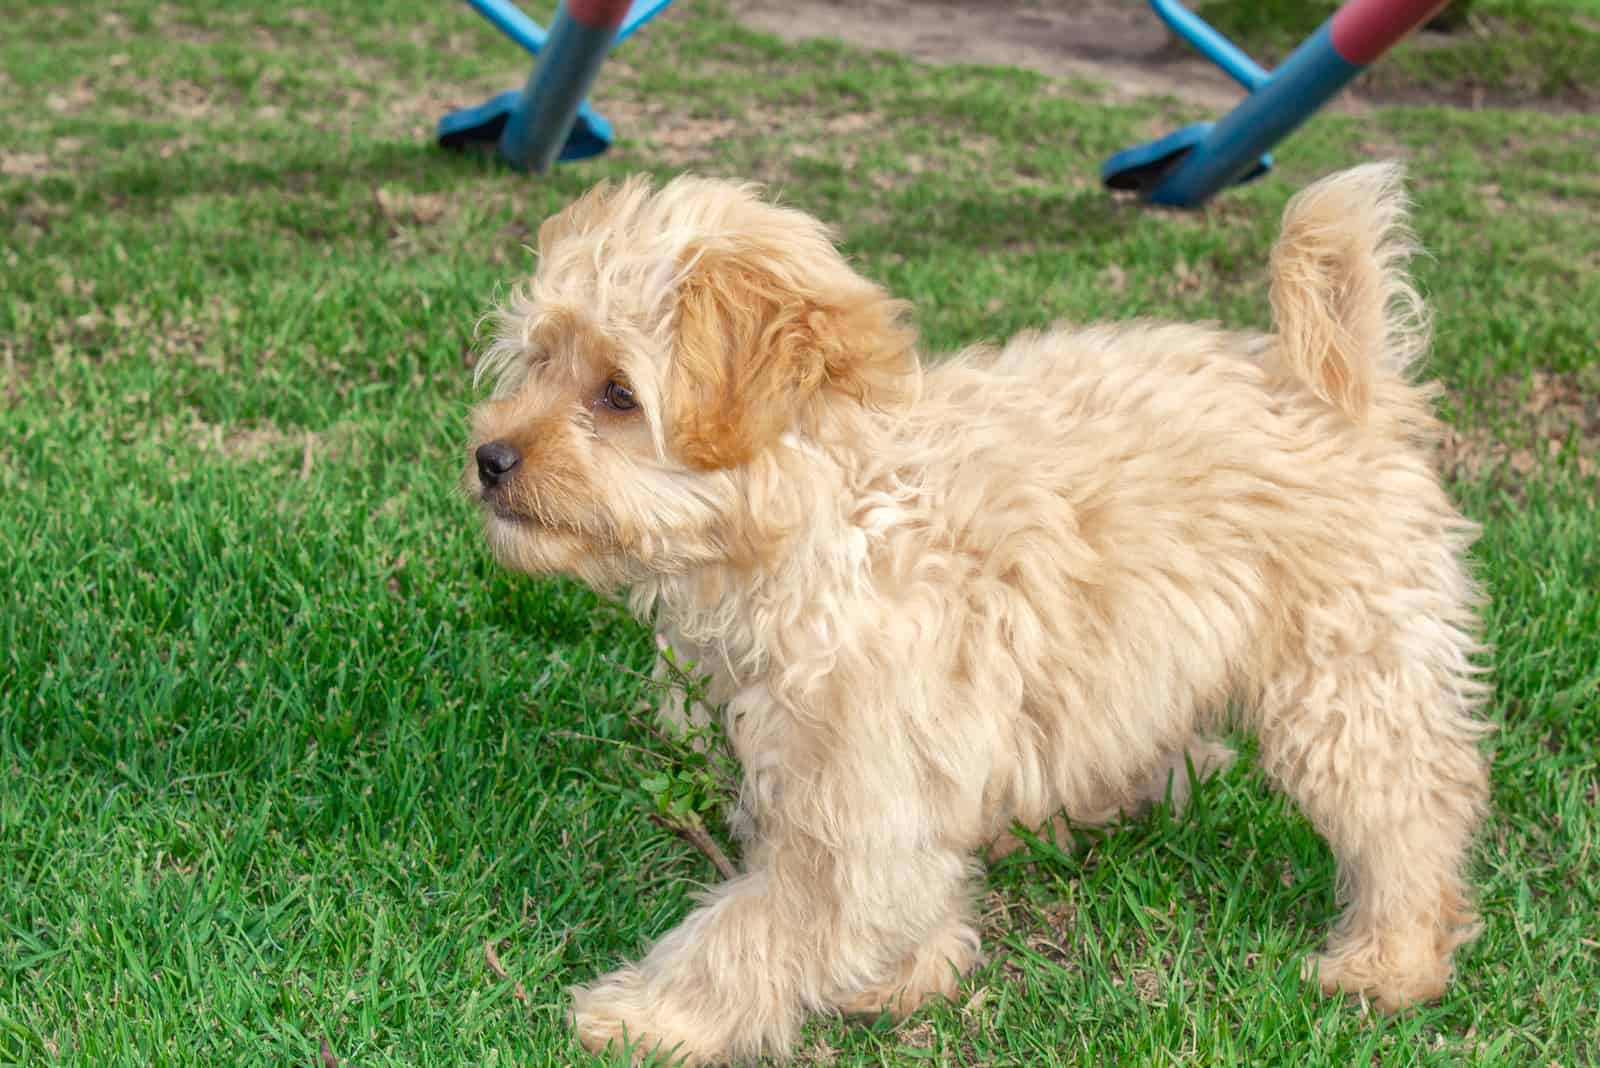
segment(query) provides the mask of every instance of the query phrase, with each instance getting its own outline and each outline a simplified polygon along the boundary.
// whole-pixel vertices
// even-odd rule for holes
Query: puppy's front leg
[[[773,810],[761,812],[761,833],[747,851],[750,871],[709,891],[700,907],[656,945],[644,959],[574,992],[574,1025],[583,1044],[594,1051],[626,1040],[640,1056],[654,1050],[689,1064],[722,1063],[788,1053],[807,1013],[838,1007],[906,1007],[904,985],[930,981],[945,987],[976,952],[976,938],[966,924],[972,863],[965,853],[939,845],[915,792],[878,762],[836,750],[836,758],[801,768],[799,759],[783,767]]]

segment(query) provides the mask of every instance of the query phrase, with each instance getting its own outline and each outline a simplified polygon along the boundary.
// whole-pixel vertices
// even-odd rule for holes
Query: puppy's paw
[[[886,1013],[900,1019],[905,1019],[932,998],[954,999],[958,993],[962,977],[982,960],[978,931],[966,923],[957,921],[935,935],[913,955],[907,958],[888,981],[878,986],[838,999],[836,1006],[844,1014],[870,1016]]]
[[[695,1040],[694,1022],[678,1018],[673,1008],[656,997],[638,970],[630,967],[618,970],[591,985],[572,988],[573,1006],[569,1020],[581,1044],[593,1053],[626,1051],[635,1064],[653,1056],[653,1063],[693,1066],[719,1062],[713,1051],[703,1049]]]
[[[1359,996],[1381,1013],[1391,1014],[1441,998],[1453,970],[1448,951],[1441,952],[1430,931],[1392,932],[1351,940],[1308,959],[1302,967],[1303,978],[1317,982],[1325,994]]]

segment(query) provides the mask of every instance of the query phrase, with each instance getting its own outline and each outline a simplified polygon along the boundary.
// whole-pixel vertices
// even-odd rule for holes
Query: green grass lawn
[[[1062,319],[1155,315],[1266,325],[1265,254],[1286,197],[1315,175],[1377,155],[1410,161],[1426,258],[1417,271],[1438,315],[1434,363],[1455,432],[1444,455],[1464,507],[1485,526],[1477,556],[1494,650],[1495,808],[1476,859],[1486,926],[1442,1004],[1391,1020],[1319,997],[1297,975],[1336,907],[1329,853],[1247,761],[1210,786],[1188,814],[1157,813],[1071,856],[1032,852],[993,870],[985,903],[992,959],[962,991],[897,1028],[814,1022],[801,1056],[840,1064],[1577,1065],[1600,1061],[1600,528],[1595,479],[1600,460],[1600,117],[1564,112],[1392,107],[1322,116],[1280,149],[1275,175],[1195,215],[1154,211],[1105,195],[1095,177],[1105,155],[1199,115],[1171,98],[1130,103],[1012,70],[928,66],[832,43],[792,46],[743,30],[718,6],[686,1],[620,52],[596,96],[622,135],[616,152],[535,181],[431,149],[427,133],[442,110],[520,83],[525,61],[463,5],[436,0],[230,5],[131,2],[13,11],[0,24],[0,390],[0,1063],[30,1065],[589,1065],[563,1028],[564,987],[609,968],[673,925],[714,872],[702,856],[650,820],[638,778],[671,758],[636,717],[653,651],[648,631],[577,586],[509,577],[488,559],[470,506],[456,495],[478,317],[521,270],[539,220],[599,177],[690,168],[776,182],[789,200],[837,222],[862,268],[914,302],[931,352]]]

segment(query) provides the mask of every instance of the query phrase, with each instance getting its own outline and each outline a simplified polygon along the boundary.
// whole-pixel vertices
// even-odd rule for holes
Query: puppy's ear
[[[901,403],[915,391],[918,372],[912,331],[901,322],[903,305],[852,271],[828,248],[829,263],[794,264],[793,251],[742,248],[700,250],[678,292],[674,354],[669,381],[669,424],[673,451],[685,464],[704,471],[742,465],[802,421],[804,413],[818,404],[839,401],[883,409]]]

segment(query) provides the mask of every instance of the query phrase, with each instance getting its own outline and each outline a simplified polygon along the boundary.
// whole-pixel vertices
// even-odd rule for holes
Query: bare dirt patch
[[[1440,444],[1440,465],[1452,479],[1475,480],[1490,475],[1501,479],[1516,496],[1522,481],[1560,458],[1570,446],[1575,447],[1577,473],[1586,479],[1600,474],[1600,368],[1591,367],[1578,372],[1560,373],[1537,371],[1527,378],[1506,378],[1495,385],[1488,400],[1489,417],[1484,425],[1448,430]]]
[[[913,121],[868,107],[836,112],[797,101],[778,104],[754,101],[734,114],[695,115],[665,105],[634,89],[626,74],[608,86],[596,105],[651,162],[716,174],[729,165],[738,177],[781,188],[794,177],[797,162],[833,160],[854,170],[867,147],[876,140],[888,140]],[[880,167],[865,177],[874,187],[884,190],[901,187],[929,169],[979,165],[993,149],[993,141],[981,135],[968,135],[949,145],[931,147],[927,154],[909,153],[897,156],[899,166],[892,173]],[[990,180],[1002,184],[1022,180],[996,173]],[[755,146],[781,143],[782,151],[764,151]]]
[[[51,173],[50,158],[43,153],[23,152],[15,152],[0,150],[0,174],[9,177],[39,177]]]
[[[241,426],[228,426],[208,422],[193,412],[183,434],[191,448],[217,455],[231,462],[242,464],[256,464],[276,458],[287,462],[302,480],[309,478],[317,462],[337,455],[340,447],[349,436],[348,427],[336,426],[322,433],[304,429],[287,431],[269,423]]]
[[[1174,99],[1209,112],[1230,110],[1243,96],[1243,89],[1172,34],[1142,0],[993,0],[980,4],[948,0],[731,0],[732,11],[747,25],[792,41],[836,37],[861,47],[899,52],[927,62],[1002,65],[1029,69],[1056,79],[1071,79],[1100,86],[1100,99],[1117,102],[1153,97]],[[1587,106],[1582,93],[1571,99],[1546,99],[1523,92],[1487,92],[1481,87],[1442,87],[1396,82],[1391,69],[1380,64],[1327,106],[1330,111],[1362,114],[1378,103],[1435,103],[1476,109],[1494,104],[1558,111],[1582,110]],[[1457,42],[1450,35],[1423,32],[1405,43],[1408,48],[1450,48]],[[1273,57],[1255,57],[1269,68]]]
[[[380,186],[373,190],[374,205],[381,217],[392,226],[430,225],[442,219],[451,208],[451,199],[443,192],[421,193]]]
[[[86,78],[79,78],[69,85],[55,92],[49,93],[45,99],[46,110],[54,114],[64,116],[76,116],[84,114],[92,108],[96,101],[96,93]]]
[[[1186,52],[1145,5],[1121,0],[1089,0],[1073,4],[1040,0],[998,0],[983,4],[961,4],[932,0],[735,0],[731,8],[745,24],[790,40],[838,38],[863,47],[895,51],[929,62],[1004,65],[1029,69],[1053,78],[1078,79],[1099,84],[1106,100],[1170,96],[1207,108],[1229,108],[1241,98],[1242,90],[1217,69]]]

